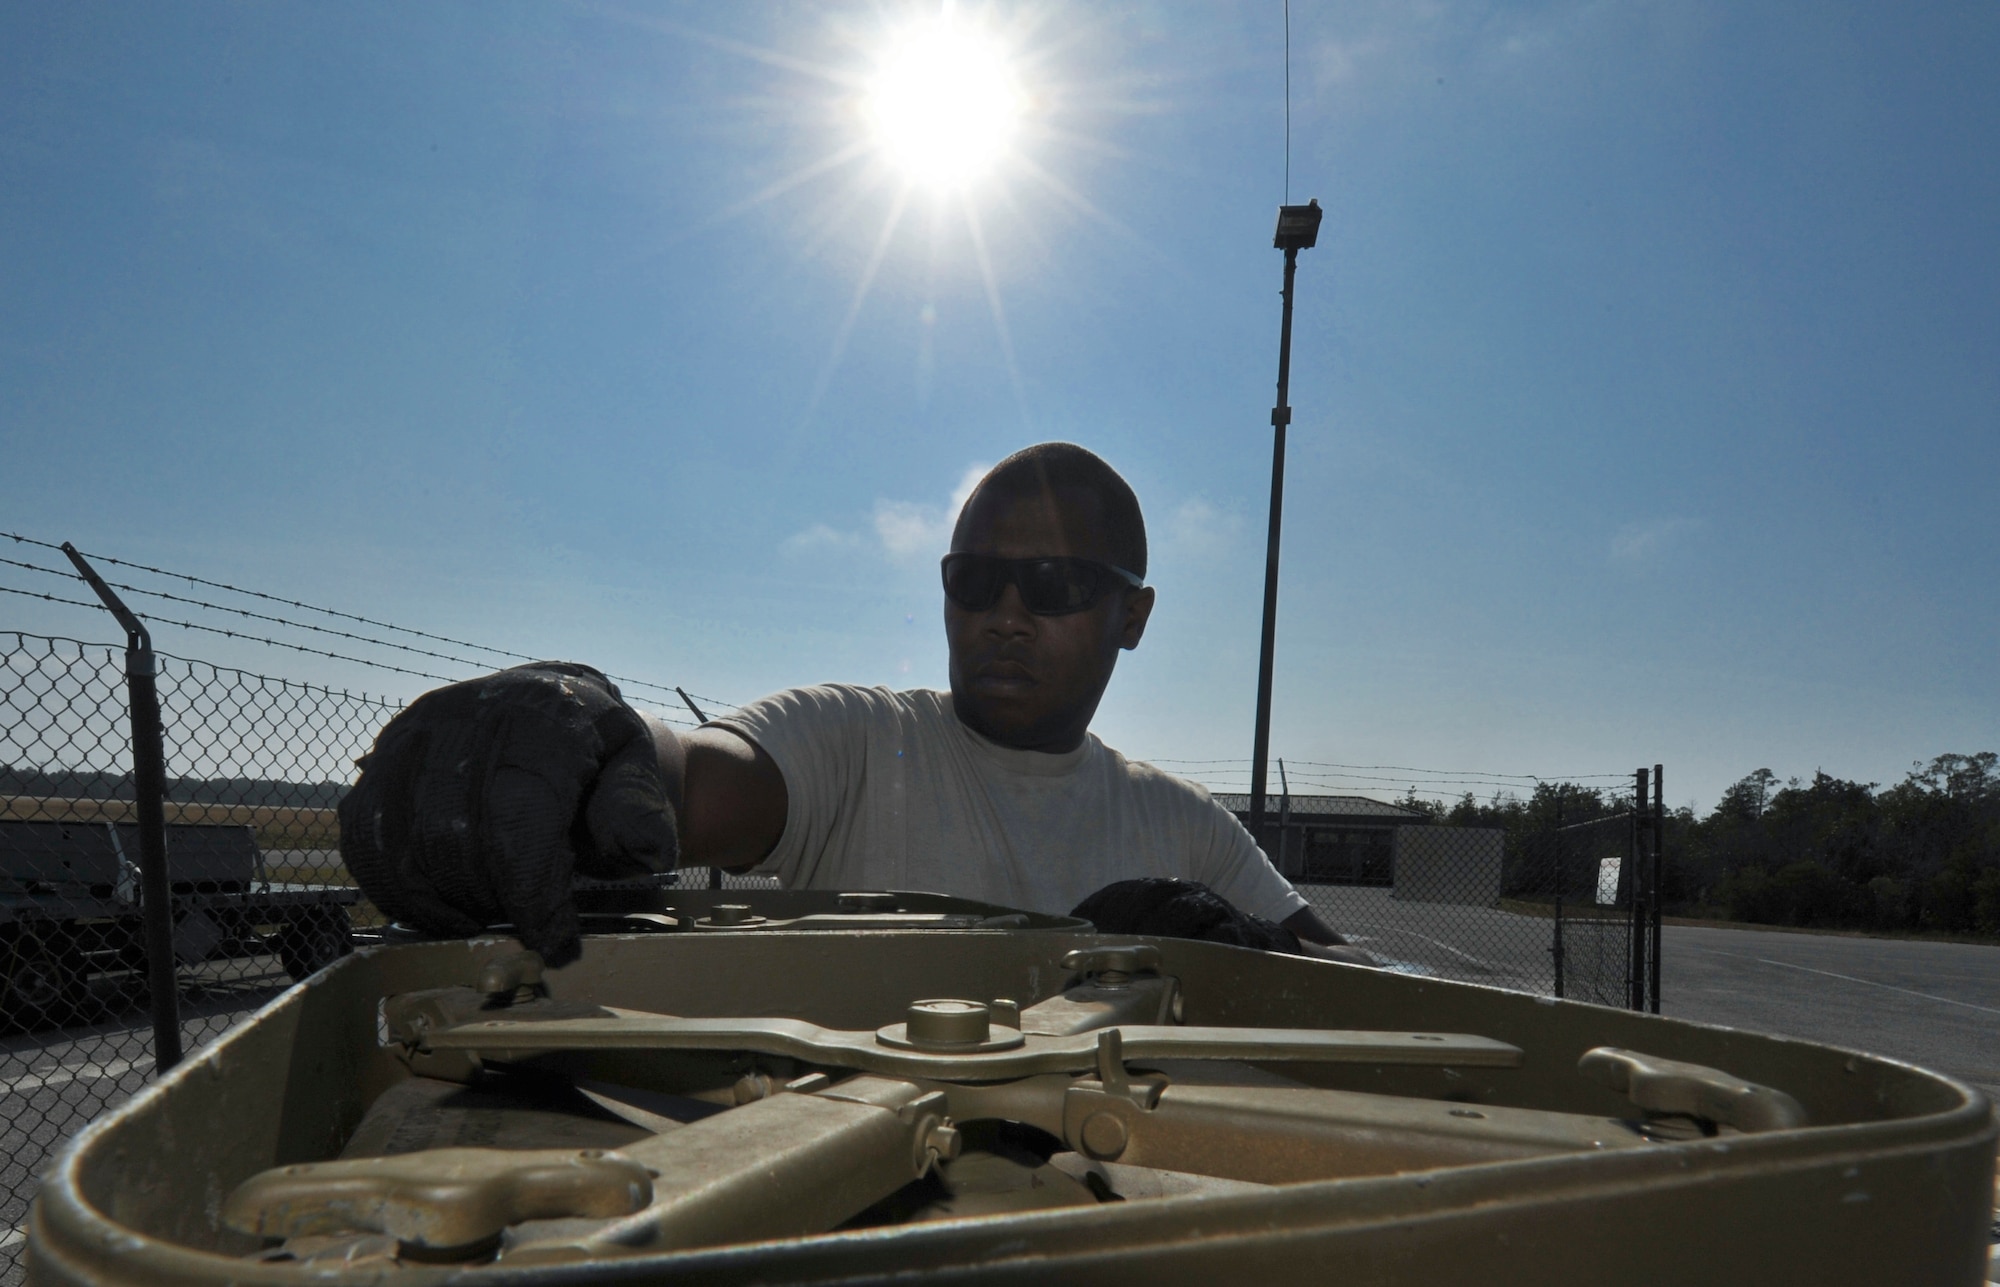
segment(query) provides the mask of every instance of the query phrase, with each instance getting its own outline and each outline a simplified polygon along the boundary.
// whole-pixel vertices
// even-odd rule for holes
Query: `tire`
[[[83,997],[87,967],[72,937],[58,925],[35,929],[15,925],[0,935],[0,1017],[9,1027],[31,1030],[62,1026],[76,1013]]]
[[[351,924],[347,909],[338,905],[313,909],[302,913],[279,928],[274,937],[274,947],[285,970],[294,981],[302,981],[351,952]]]

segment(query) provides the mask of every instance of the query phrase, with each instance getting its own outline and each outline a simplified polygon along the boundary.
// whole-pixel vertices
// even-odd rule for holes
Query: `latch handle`
[[[1133,944],[1095,947],[1069,951],[1062,960],[1062,969],[1094,977],[1107,982],[1122,982],[1134,974],[1157,972],[1161,965],[1161,953],[1157,947],[1147,944]]]
[[[1783,1091],[1745,1080],[1714,1068],[1612,1047],[1597,1047],[1585,1053],[1579,1061],[1579,1072],[1611,1089],[1626,1093],[1635,1106],[1652,1113],[1681,1114],[1736,1128],[1746,1133],[1794,1128],[1807,1125],[1807,1114],[1799,1101]]]
[[[475,1247],[499,1235],[508,1225],[531,1219],[623,1216],[642,1209],[652,1200],[652,1178],[644,1165],[618,1153],[595,1150],[502,1150],[478,1148],[448,1148],[401,1155],[300,1164],[270,1169],[248,1179],[231,1194],[223,1210],[223,1221],[238,1232],[277,1238],[356,1231],[387,1233],[412,1246],[427,1249]]]

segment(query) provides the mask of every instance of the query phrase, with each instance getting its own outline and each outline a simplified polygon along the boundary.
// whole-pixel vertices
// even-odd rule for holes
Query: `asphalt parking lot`
[[[1671,1016],[1796,1037],[1900,1058],[1970,1082],[2000,1101],[2000,946],[1677,926],[1663,929],[1662,1010]]]
[[[1742,929],[1667,925],[1663,929],[1661,1010],[1675,1017],[1791,1036],[1903,1059],[1966,1080],[2000,1101],[2000,946]],[[1306,886],[1304,891],[1333,925],[1394,969],[1530,991],[1546,991],[1551,987],[1550,921],[1495,909],[1398,901],[1385,889]],[[1624,934],[1573,920],[1566,925],[1569,996],[1619,1005],[1623,996]]]
[[[19,1282],[21,1229],[39,1168],[52,1147],[147,1085],[153,1072],[149,1011],[133,996],[123,994],[118,980],[99,980],[100,996],[117,1018],[58,1030],[10,1034],[0,1040],[0,1287]],[[266,956],[213,963],[194,972],[180,1007],[183,1044],[190,1051],[208,1043],[289,986],[291,981],[275,958]],[[135,981],[126,980],[124,991],[136,989]]]

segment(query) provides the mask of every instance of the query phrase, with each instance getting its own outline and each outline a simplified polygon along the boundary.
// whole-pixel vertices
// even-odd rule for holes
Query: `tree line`
[[[1661,871],[1663,909],[1668,913],[1807,927],[1927,931],[2000,937],[2000,755],[1990,751],[1973,754],[1947,753],[1914,765],[1901,781],[1889,786],[1845,780],[1822,772],[1782,782],[1764,767],[1732,784],[1706,817],[1685,806],[1665,817]],[[1542,783],[1526,798],[1507,792],[1483,803],[1469,794],[1449,803],[1408,797],[1398,803],[1445,825],[1498,827],[1509,833],[1509,893],[1546,896],[1548,856],[1577,846],[1550,843],[1550,837],[1584,835],[1631,812],[1631,788],[1609,791],[1567,783]],[[1572,897],[1582,888],[1572,874]]]

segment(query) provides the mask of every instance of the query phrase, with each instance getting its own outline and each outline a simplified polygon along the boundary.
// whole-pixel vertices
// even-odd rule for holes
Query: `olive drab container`
[[[670,890],[592,915],[581,960],[552,971],[510,938],[383,942],[323,969],[72,1140],[47,1169],[27,1233],[30,1282],[55,1284],[796,1284],[918,1279],[973,1283],[1366,1284],[1976,1284],[1985,1280],[1994,1178],[1995,1118],[1981,1093],[1950,1078],[1870,1054],[1566,1001],[1201,942],[1103,935],[1080,922],[924,895]]]

